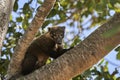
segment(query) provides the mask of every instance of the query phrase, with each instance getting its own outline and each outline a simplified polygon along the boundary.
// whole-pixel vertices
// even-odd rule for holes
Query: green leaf
[[[115,51],[120,51],[120,46],[116,48]]]
[[[23,22],[22,25],[23,29],[26,30],[28,26],[27,26],[25,22]]]
[[[17,4],[18,0],[16,0],[14,4],[13,11],[15,11],[15,13],[18,9],[18,2]]]
[[[88,8],[90,12],[94,12],[93,11],[96,6],[95,0],[91,0],[88,5]]]
[[[22,22],[22,17],[17,17],[16,20],[18,22]]]
[[[76,36],[72,44],[71,43],[71,47],[75,47],[73,46],[77,45],[77,42],[78,44],[81,40],[80,41],[79,36]]]
[[[104,61],[104,59],[102,59],[98,65],[99,67]]]
[[[12,21],[12,15],[10,15],[10,21]]]
[[[42,29],[46,27],[46,26],[50,24],[50,21],[48,20],[44,22],[42,28]]]
[[[48,18],[55,16],[57,14],[57,10],[53,9],[52,10],[48,16]]]
[[[82,5],[81,1],[78,1],[76,7],[80,9],[82,8]]]
[[[113,7],[114,5],[114,4],[118,2],[117,0],[110,0],[110,3]]]
[[[30,9],[29,4],[27,3],[25,3],[23,7],[23,13],[26,14],[27,14]]]
[[[120,59],[120,49],[119,52],[118,52],[116,57],[119,61]]]
[[[37,0],[37,3],[42,4],[44,2],[41,0]]]

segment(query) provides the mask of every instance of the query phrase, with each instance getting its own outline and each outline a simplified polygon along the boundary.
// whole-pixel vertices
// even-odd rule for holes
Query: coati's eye
[[[60,37],[64,37],[64,34],[62,33],[61,32]]]
[[[56,37],[56,33],[55,32],[51,32],[51,37],[54,38]]]
[[[62,38],[62,35],[60,33],[59,37]]]
[[[57,33],[53,33],[53,36],[57,35],[55,34]]]
[[[52,34],[53,39],[56,35],[56,33],[52,33]]]

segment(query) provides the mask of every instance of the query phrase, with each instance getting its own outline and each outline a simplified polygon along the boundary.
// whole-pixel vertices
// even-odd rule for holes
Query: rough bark
[[[8,27],[9,17],[11,13],[14,2],[14,0],[0,0],[0,56],[1,54],[2,43],[5,37],[5,35],[7,31]]]
[[[120,13],[118,13],[110,20],[106,23],[104,24],[95,31],[88,37],[82,42],[74,48],[71,50],[67,52],[63,55],[49,64],[44,66],[41,68],[26,76],[22,77],[16,80],[68,80],[77,75],[83,72],[87,69],[89,68],[96,63],[112,50],[115,47],[119,44],[120,44]]]
[[[37,12],[34,18],[29,26],[29,27],[25,33],[22,39],[21,38],[17,45],[15,49],[15,51],[10,62],[7,73],[7,79],[11,79],[9,78],[14,77],[20,76],[19,75],[21,68],[21,63],[24,57],[24,55],[26,51],[26,50],[30,44],[30,43],[33,39],[35,35],[39,29],[42,25],[45,19],[51,10],[54,5],[54,4],[56,0],[45,0],[45,1],[42,6],[37,9]]]

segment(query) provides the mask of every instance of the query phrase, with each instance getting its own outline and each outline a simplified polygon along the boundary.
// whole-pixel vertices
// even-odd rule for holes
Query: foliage
[[[74,46],[78,44],[81,40],[81,37],[85,35],[81,35],[83,32],[88,30],[88,32],[91,27],[97,26],[108,20],[109,18],[113,16],[114,12],[120,12],[120,6],[119,8],[120,2],[120,0],[59,0],[61,1],[57,1],[54,7],[48,16],[43,26],[42,25],[42,30],[46,28],[44,27],[55,25],[62,25],[66,26],[66,38],[64,39],[65,47]],[[14,6],[13,11],[10,17],[9,27],[6,36],[2,50],[2,57],[0,63],[0,76],[3,77],[6,73],[8,64],[13,52],[14,52],[14,48],[17,44],[18,40],[21,38],[25,31],[28,27],[29,24],[34,17],[35,14],[38,6],[41,6],[44,0],[26,0],[28,1],[20,0],[16,0]],[[96,67],[93,68],[88,70],[81,75],[80,75],[72,79],[75,80],[81,80],[89,78],[90,80],[91,76],[96,76],[96,80],[98,79],[99,80],[103,78],[105,79],[109,78],[110,80],[114,80],[112,76],[111,78],[112,73],[111,75],[107,69],[107,71],[103,69],[108,68],[107,63],[104,63],[107,65],[103,66],[101,65],[99,68],[100,70]],[[120,50],[119,48],[119,52],[117,55],[117,59],[119,59],[120,61]],[[41,30],[40,33],[42,33]],[[84,40],[84,37],[83,38]]]
[[[103,59],[100,63],[100,64],[96,65],[91,68],[87,70],[82,74],[77,76],[78,77],[73,78],[73,80],[87,80],[85,79],[92,80],[119,80],[120,79],[118,76],[117,79],[115,75],[119,73],[116,67],[115,72],[114,70],[111,75],[109,72],[108,69],[108,62],[105,63],[105,65],[101,65],[101,63],[103,63],[104,60]],[[92,75],[92,76],[91,77],[91,75]]]
[[[120,60],[120,46],[118,47],[114,50],[118,52],[116,58],[116,59]]]

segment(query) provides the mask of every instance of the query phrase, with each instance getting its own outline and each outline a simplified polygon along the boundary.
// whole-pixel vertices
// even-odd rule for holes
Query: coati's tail
[[[22,70],[21,71],[22,75],[25,75],[31,73],[33,70],[34,72],[35,66],[37,59],[34,55],[28,54],[26,54],[22,64]]]

